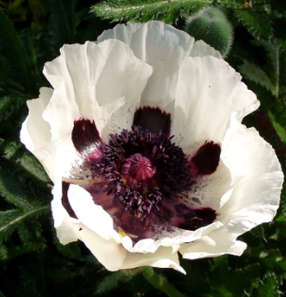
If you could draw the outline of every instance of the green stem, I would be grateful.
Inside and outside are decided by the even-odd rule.
[[[165,293],[167,296],[172,297],[185,297],[185,295],[178,291],[178,289],[173,286],[163,275],[159,274],[156,273],[152,267],[143,267],[141,271],[146,280],[157,289]]]
[[[279,50],[280,46],[278,45],[276,49],[276,66],[275,64],[276,71],[275,76],[276,74],[276,83],[275,94],[277,99],[279,99],[279,92],[280,76],[280,52]]]

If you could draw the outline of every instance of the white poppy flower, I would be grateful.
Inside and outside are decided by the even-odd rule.
[[[114,29],[104,32],[96,43],[90,42],[63,46],[59,57],[45,65],[44,73],[53,88],[42,88],[38,99],[28,101],[29,114],[21,129],[21,141],[40,160],[54,184],[52,210],[58,237],[62,245],[80,239],[107,269],[113,271],[141,266],[148,266],[173,268],[185,273],[178,260],[178,251],[184,258],[191,259],[217,256],[225,254],[241,255],[247,246],[236,238],[259,224],[272,220],[278,207],[283,177],[280,165],[272,147],[261,138],[255,129],[249,129],[241,124],[243,117],[257,109],[259,105],[255,95],[241,81],[241,76],[224,61],[218,52],[200,40],[196,42],[187,34],[161,22],[153,21],[143,24],[117,25]]]

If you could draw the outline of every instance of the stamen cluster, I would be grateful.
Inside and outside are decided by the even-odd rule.
[[[160,206],[163,199],[167,199],[185,191],[189,190],[193,182],[191,176],[191,169],[187,158],[182,149],[171,142],[172,137],[169,137],[161,133],[157,134],[142,130],[139,126],[134,126],[131,131],[124,130],[119,134],[111,134],[109,142],[102,150],[103,156],[101,160],[96,164],[97,172],[109,181],[105,189],[108,195],[112,195],[115,205],[121,203],[130,214],[143,220],[151,211],[160,212]]]

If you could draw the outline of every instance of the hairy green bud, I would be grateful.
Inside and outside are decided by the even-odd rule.
[[[192,36],[197,40],[201,39],[217,50],[225,57],[228,53],[231,47],[233,39],[233,29],[231,25],[222,11],[217,8],[212,7],[208,7],[201,10],[196,14],[186,20],[186,25],[185,30]]]

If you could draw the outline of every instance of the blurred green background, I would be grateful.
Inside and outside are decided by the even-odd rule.
[[[162,20],[190,33],[197,39],[202,39],[222,52],[228,62],[242,74],[244,82],[256,93],[261,103],[261,108],[245,119],[245,124],[256,127],[264,138],[274,147],[285,172],[286,138],[286,0],[261,0],[257,1],[231,0],[220,1],[170,0],[116,0],[101,1],[83,0],[16,0],[12,1],[0,1],[0,164],[0,296],[119,296],[200,296],[234,297],[249,296],[273,297],[286,295],[286,246],[285,189],[282,194],[280,210],[272,223],[259,226],[241,238],[250,246],[241,257],[225,256],[217,258],[192,261],[180,260],[187,273],[186,277],[175,271],[147,268],[111,273],[100,265],[81,242],[62,246],[56,237],[50,210],[51,192],[51,183],[40,164],[19,142],[19,130],[27,114],[26,99],[37,98],[40,87],[49,85],[42,74],[43,64],[58,56],[60,47],[66,43],[83,43],[87,40],[95,40],[102,31],[113,27],[116,23],[130,21],[143,22],[152,19]]]

